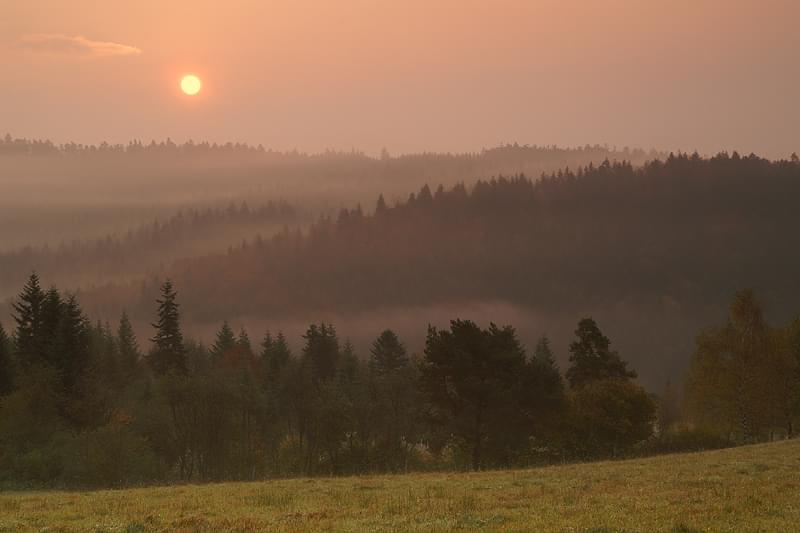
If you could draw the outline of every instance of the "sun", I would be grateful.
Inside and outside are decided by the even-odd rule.
[[[199,93],[202,87],[202,82],[197,76],[192,74],[189,74],[184,76],[181,80],[180,85],[182,91],[187,95],[193,96]]]

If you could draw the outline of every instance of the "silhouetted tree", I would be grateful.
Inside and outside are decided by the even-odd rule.
[[[154,346],[148,356],[148,361],[151,367],[157,375],[163,375],[169,373],[186,374],[187,370],[186,361],[186,355],[180,325],[179,305],[176,300],[177,295],[170,280],[166,280],[161,287],[161,297],[157,302],[158,306],[157,315],[158,319],[156,323],[151,325],[157,330],[152,340]]]
[[[391,373],[407,365],[408,363],[408,356],[405,348],[400,342],[396,334],[391,330],[385,330],[381,334],[374,342],[371,350],[370,365],[380,374],[386,374]]]
[[[41,288],[38,275],[34,272],[30,276],[17,299],[12,305],[16,327],[14,334],[18,358],[22,365],[26,366],[45,358],[46,336],[52,333],[52,330],[44,330],[42,322],[42,308],[45,297],[45,293]]]
[[[416,367],[411,365],[405,348],[393,330],[385,330],[374,342],[371,350],[370,369],[374,374],[372,385],[375,389],[372,400],[372,409],[364,414],[374,419],[373,430],[376,436],[376,451],[378,463],[382,468],[391,471],[403,471],[408,469],[410,451],[420,438],[420,415],[418,387],[418,372]]]
[[[254,355],[251,342],[248,334],[244,327],[241,327],[238,337],[236,341],[236,345],[241,351],[243,355],[246,359],[252,359]]]
[[[525,354],[511,326],[500,328],[492,324],[488,330],[483,330],[471,321],[453,320],[449,331],[429,327],[425,349],[425,358],[421,367],[422,383],[431,407],[430,413],[441,430],[460,439],[467,446],[470,466],[475,470],[495,461],[510,450],[502,449],[508,438],[521,429],[519,423],[522,379],[525,374]]]
[[[292,354],[285,337],[282,332],[278,332],[278,334],[274,339],[268,331],[262,344],[262,358],[265,363],[265,369],[267,373],[268,379],[274,379],[289,363],[292,357]]]
[[[600,330],[594,320],[590,318],[580,320],[575,334],[578,338],[570,344],[570,366],[566,373],[566,377],[572,387],[579,387],[594,381],[611,378],[631,379],[636,377],[636,373],[627,368],[627,363],[621,360],[617,352],[610,349],[610,341]]]
[[[222,361],[227,353],[234,348],[237,344],[236,338],[233,331],[226,320],[216,334],[216,339],[210,350],[210,354],[213,360],[216,362]]]
[[[131,378],[135,373],[141,360],[142,356],[137,340],[127,313],[123,312],[121,316],[117,330],[117,341],[120,358],[123,370],[127,377]]]
[[[306,343],[303,351],[303,355],[306,360],[310,362],[313,368],[315,378],[318,380],[329,380],[334,376],[339,362],[340,352],[338,338],[334,327],[329,324],[321,323],[318,327],[315,323],[310,325],[304,337]]]

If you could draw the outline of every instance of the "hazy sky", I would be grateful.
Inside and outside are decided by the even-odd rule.
[[[0,0],[0,134],[88,142],[162,139],[169,136],[176,140],[246,141],[280,149],[322,150],[359,148],[373,153],[386,146],[392,153],[427,150],[472,150],[505,142],[570,145],[593,143],[712,152],[723,148],[783,157],[800,147],[800,0],[395,0],[229,0],[217,2],[194,0]],[[197,97],[183,96],[178,85],[182,73],[196,73],[205,84]]]

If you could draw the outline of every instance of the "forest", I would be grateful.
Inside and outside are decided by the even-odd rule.
[[[800,160],[773,161],[733,153],[709,157],[680,153],[640,165],[610,160],[545,173],[535,180],[520,174],[431,187],[426,184],[403,200],[378,194],[374,207],[346,207],[308,219],[309,211],[285,201],[187,208],[163,222],[144,223],[129,232],[52,248],[44,246],[0,253],[10,306],[0,328],[0,479],[3,486],[101,487],[172,481],[252,480],[276,477],[443,470],[477,470],[695,450],[771,440],[794,435],[800,404],[800,325],[797,308],[799,254],[795,200],[800,192]],[[509,320],[500,305],[473,316],[471,302],[497,302],[539,312],[542,322]],[[61,150],[37,157],[94,157],[92,150]],[[450,304],[446,321],[424,310]],[[284,329],[286,319],[306,323],[300,332]],[[371,317],[355,326],[345,318],[362,313]],[[218,240],[218,252],[202,247],[203,239]],[[128,149],[110,149],[114,157],[133,157]],[[635,313],[638,322],[613,323]]]
[[[56,288],[45,289],[33,273],[16,298],[10,334],[0,327],[0,481],[7,486],[113,486],[170,481],[251,480],[278,477],[452,469],[482,469],[715,448],[792,436],[800,411],[800,318],[784,327],[770,327],[752,290],[737,292],[724,327],[710,327],[699,334],[683,400],[669,386],[660,396],[649,393],[636,382],[637,374],[591,317],[579,319],[569,349],[569,365],[563,372],[555,361],[548,337],[542,337],[531,350],[522,345],[512,325],[479,325],[467,319],[453,319],[448,328],[428,327],[423,353],[410,353],[392,329],[382,331],[362,358],[330,323],[311,324],[304,335],[302,352],[294,354],[280,330],[253,341],[246,330],[235,331],[224,321],[210,347],[184,337],[181,327],[181,304],[171,280],[164,282],[154,308],[150,349],[142,349],[125,313],[116,325],[90,322],[74,295],[63,294]]]
[[[299,337],[303,320],[312,315],[315,321],[349,322],[348,335],[362,352],[368,348],[378,320],[399,321],[398,313],[417,318],[415,323],[407,319],[397,326],[415,350],[423,345],[418,331],[429,323],[445,326],[453,309],[476,307],[476,320],[518,322],[519,332],[530,345],[545,332],[564,347],[577,315],[601,316],[651,389],[659,390],[668,376],[677,379],[687,366],[695,332],[723,312],[736,289],[752,286],[763,298],[771,318],[781,322],[792,318],[794,298],[799,296],[800,238],[794,230],[800,223],[794,199],[800,196],[800,164],[791,160],[775,162],[734,153],[707,158],[682,153],[638,167],[626,162],[607,162],[545,175],[536,180],[522,176],[480,180],[473,186],[423,187],[406,199],[392,203],[379,196],[373,208],[347,208],[319,219],[308,229],[287,227],[271,237],[241,241],[225,251],[175,261],[156,275],[128,282],[103,284],[78,292],[90,315],[117,316],[125,309],[138,329],[146,326],[151,306],[165,277],[193,290],[185,294],[185,321],[195,336],[209,340],[219,320],[252,326],[271,321]],[[556,354],[563,363],[566,354],[563,349]]]
[[[295,150],[281,152],[241,143],[148,142],[133,141],[125,145],[86,145],[71,143],[57,145],[49,141],[15,138],[8,134],[0,140],[0,173],[3,177],[3,194],[0,198],[0,250],[8,251],[27,246],[46,245],[56,248],[62,244],[105,238],[108,234],[121,236],[142,224],[171,218],[183,209],[224,208],[247,201],[251,208],[282,201],[310,215],[327,214],[344,206],[373,203],[381,192],[391,202],[430,182],[450,186],[460,182],[520,173],[535,176],[562,168],[598,164],[605,159],[629,160],[636,164],[665,155],[641,150],[590,145],[578,148],[539,146],[503,145],[473,153],[429,153],[370,156],[358,151],[331,151],[313,154]],[[217,249],[210,244],[204,251]],[[255,236],[245,232],[241,237]]]
[[[181,258],[205,254],[211,249],[224,249],[242,235],[247,235],[258,241],[262,234],[270,235],[289,225],[301,224],[303,218],[295,207],[285,202],[269,202],[253,208],[244,202],[238,205],[230,204],[224,208],[209,207],[184,209],[163,221],[156,220],[130,229],[123,235],[112,234],[93,240],[63,243],[57,247],[44,246],[29,246],[7,251],[0,250],[0,298],[12,297],[18,286],[25,281],[31,270],[35,270],[56,284],[76,288],[140,278],[144,275],[158,275],[165,265]]]

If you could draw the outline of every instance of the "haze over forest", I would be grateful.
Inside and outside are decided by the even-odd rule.
[[[89,146],[17,139],[7,135],[0,143],[0,168],[7,179],[3,199],[0,296],[9,303],[33,270],[49,283],[77,293],[91,318],[112,322],[126,310],[140,336],[146,339],[159,284],[173,278],[184,304],[184,326],[190,335],[208,343],[224,319],[259,336],[265,331],[282,331],[296,344],[309,321],[329,321],[363,353],[376,333],[391,323],[413,351],[421,350],[425,325],[445,325],[453,317],[513,324],[528,344],[547,333],[562,364],[576,317],[593,315],[611,334],[616,346],[639,368],[642,381],[656,391],[669,379],[682,379],[698,328],[722,315],[733,292],[745,286],[757,289],[773,319],[785,320],[793,310],[786,295],[797,293],[794,227],[800,222],[792,199],[799,194],[798,166],[791,159],[780,163],[734,153],[712,157],[593,146],[569,148],[508,145],[468,154],[420,154],[371,157],[358,152],[286,153],[238,144],[161,143]],[[57,192],[45,198],[36,192],[43,189]],[[782,258],[766,265],[760,257]]]
[[[787,465],[796,465],[797,446],[749,447],[740,453],[682,460],[686,468],[666,470],[667,461],[648,462],[649,501],[620,474],[646,464],[612,461],[796,439],[800,422],[800,110],[800,2],[793,0],[147,0],[2,0],[0,15],[0,530],[81,529],[118,531],[211,530],[414,530],[489,529],[695,532],[737,522],[745,530],[782,531],[800,512],[774,495],[798,492]],[[103,506],[106,492],[81,490],[137,487],[136,506]],[[527,469],[501,476],[436,476],[489,469]],[[566,464],[555,485],[530,468]],[[346,478],[283,483],[279,478],[397,475],[403,478]],[[478,497],[489,478],[513,480]],[[609,474],[565,463],[596,460]],[[721,477],[718,457],[741,458]],[[200,483],[247,482],[210,489]],[[576,507],[593,513],[576,519]]]

